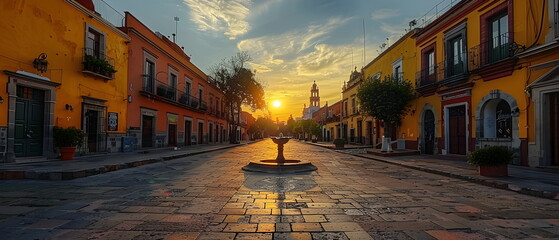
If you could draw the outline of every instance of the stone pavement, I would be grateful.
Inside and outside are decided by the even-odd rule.
[[[239,144],[210,144],[186,146],[178,148],[166,148],[152,149],[126,153],[113,153],[75,157],[74,160],[67,161],[63,161],[56,159],[46,161],[32,162],[0,163],[0,179],[29,179],[52,180],[66,180],[94,175],[153,163],[211,152],[235,147],[252,143],[244,141]]]
[[[276,145],[268,140],[249,145],[161,162],[67,181],[0,180],[0,236],[4,239],[251,239],[495,239],[559,239],[559,204],[555,201],[489,187],[458,179],[408,168],[325,149],[295,141],[285,144],[285,158],[290,159],[303,159],[311,161],[319,169],[313,173],[292,175],[276,175],[249,173],[240,169],[252,159],[270,159],[276,156]]]
[[[497,188],[504,189],[520,193],[534,196],[559,200],[559,169],[552,169],[528,167],[509,165],[509,176],[496,178],[480,176],[477,172],[477,167],[468,164],[464,156],[424,155],[419,155],[395,157],[384,157],[367,154],[367,150],[372,150],[372,148],[361,145],[349,145],[351,146],[347,149],[337,151],[353,155],[419,170],[465,180]],[[333,149],[335,148],[334,144],[325,142],[313,143],[307,142],[310,144]]]

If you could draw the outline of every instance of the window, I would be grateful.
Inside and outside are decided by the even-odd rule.
[[[143,76],[143,90],[147,92],[154,93],[155,88],[156,84],[156,63],[157,57],[151,54],[146,51],[144,51],[143,66],[144,70],[143,71],[144,75]]]
[[[352,97],[351,102],[352,110],[352,114],[355,114],[356,112],[356,102],[354,97]]]
[[[450,70],[449,75],[455,75],[459,74],[464,73],[464,65],[465,59],[464,50],[465,46],[464,45],[463,38],[460,36],[450,41],[450,44],[449,61],[450,62],[449,69]]]
[[[392,79],[393,79],[396,81],[402,81],[403,79],[402,63],[402,59],[401,58],[392,63],[393,71]]]
[[[550,1],[549,2],[548,8],[549,10],[549,24],[554,26],[554,30],[553,33],[555,38],[559,37],[559,0],[552,0]]]
[[[421,50],[421,67],[420,78],[418,83],[418,87],[427,85],[433,83],[437,81],[437,77],[436,75],[437,69],[436,65],[435,52],[436,43],[433,43],[426,47]]]
[[[144,90],[148,92],[153,93],[153,90],[155,78],[155,63],[150,60],[151,59],[146,59],[144,68],[145,66],[144,74],[145,72],[144,83]]]
[[[427,52],[427,68],[428,74],[429,76],[434,75],[435,71],[435,54],[434,50]]]
[[[198,98],[200,103],[199,107],[201,108],[205,108],[207,106],[202,105],[204,104],[203,101],[203,86],[201,85],[199,85],[198,94]]]
[[[105,58],[105,36],[103,32],[96,29],[89,25],[86,25],[86,38],[85,47],[86,47],[85,51],[86,55],[90,56],[94,56],[98,58],[103,59]]]
[[[506,12],[504,14],[500,14],[490,20],[491,38],[490,42],[489,62],[495,62],[501,60],[510,56],[509,46],[508,21],[508,16]]]
[[[480,47],[481,54],[480,65],[483,66],[512,57],[515,50],[511,48],[511,44],[513,43],[514,39],[513,27],[514,25],[512,16],[513,12],[513,1],[507,1],[490,10],[480,16],[481,26],[481,48]]]
[[[185,77],[185,92],[188,96],[189,95],[191,94],[192,84],[192,80],[190,79],[191,78]]]
[[[446,59],[446,77],[451,77],[457,75],[466,73],[467,60],[466,57],[466,23],[464,22],[450,31],[445,35],[445,43],[446,49],[445,53]]]
[[[373,74],[373,79],[380,79],[381,77],[381,72],[376,73],[374,76]]]
[[[174,100],[176,99],[176,95],[177,79],[177,75],[170,73],[169,76],[169,85],[170,89],[169,89],[171,93],[170,94],[170,99]]]

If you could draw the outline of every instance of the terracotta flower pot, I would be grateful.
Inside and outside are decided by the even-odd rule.
[[[481,176],[494,177],[504,177],[508,176],[508,166],[506,163],[505,165],[491,166],[478,166],[478,171]]]
[[[74,152],[75,154],[76,147],[59,147],[59,151],[61,155],[60,158],[62,160],[73,160]]]

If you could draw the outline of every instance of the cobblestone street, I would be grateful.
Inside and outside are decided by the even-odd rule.
[[[557,201],[529,196],[379,162],[361,158],[306,144],[293,140],[285,145],[285,158],[310,160],[319,170],[308,174],[286,175],[273,175],[245,172],[240,168],[253,159],[275,159],[277,146],[268,139],[250,145],[67,181],[6,180],[0,181],[0,234],[3,239],[248,239],[510,239],[559,238],[559,205]]]

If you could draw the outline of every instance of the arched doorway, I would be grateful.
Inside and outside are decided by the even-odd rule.
[[[425,154],[432,154],[434,153],[435,139],[435,119],[434,114],[431,110],[427,110],[424,114],[423,121],[423,147],[422,152]]]

